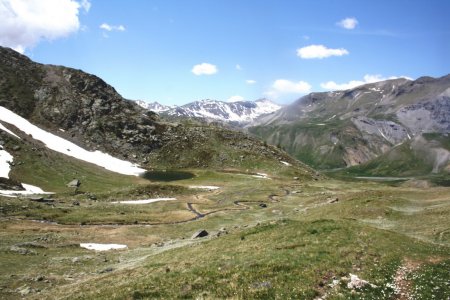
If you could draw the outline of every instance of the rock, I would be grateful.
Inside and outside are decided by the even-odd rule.
[[[16,145],[12,147],[12,150],[14,151],[18,151],[22,148],[20,146]]]
[[[224,235],[228,234],[228,230],[227,232],[226,228],[222,227],[224,228],[222,228],[217,232],[216,236],[219,237],[223,235]]]
[[[348,288],[351,289],[359,289],[367,285],[369,285],[372,287],[377,287],[374,285],[369,283],[368,281],[361,279],[356,275],[350,273],[350,280],[347,285]]]
[[[0,190],[16,190],[18,191],[25,190],[21,183],[17,181],[7,178],[0,177]]]
[[[21,296],[25,296],[31,293],[32,291],[32,289],[28,286],[23,286],[25,287],[18,288],[17,291]]]
[[[327,199],[327,203],[331,204],[334,203],[338,202],[339,200],[339,198],[337,197],[335,198],[329,198]]]
[[[299,180],[299,177],[293,177],[293,180]]]
[[[66,185],[67,187],[74,188],[78,188],[81,184],[80,180],[76,179],[73,180],[67,184]]]
[[[209,234],[206,230],[202,229],[200,230],[199,230],[193,234],[191,238],[192,238],[192,239],[205,237],[209,235]]]
[[[265,203],[261,203],[260,202],[259,207],[263,208],[267,208],[267,204]]]
[[[88,192],[87,197],[88,199],[93,200],[97,200],[97,198],[95,194],[89,193]]]
[[[80,202],[79,201],[75,201],[71,204],[75,206],[80,206]]]
[[[103,270],[99,271],[99,274],[102,274],[112,272],[114,269],[111,267],[109,267]]]
[[[37,255],[37,252],[33,250],[31,250],[24,248],[16,246],[11,246],[10,249],[10,251],[23,255]]]
[[[76,263],[80,262],[80,258],[79,257],[75,257],[73,258],[72,259],[72,263]]]

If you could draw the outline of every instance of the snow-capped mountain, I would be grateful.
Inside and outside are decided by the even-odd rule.
[[[266,99],[261,99],[254,101],[246,101],[226,102],[208,99],[206,100],[197,101],[181,106],[170,107],[162,105],[156,102],[150,103],[146,103],[142,101],[136,101],[140,106],[164,115],[178,117],[192,117],[225,122],[242,124],[246,124],[251,122],[260,116],[263,115],[275,112],[281,108],[281,106]]]
[[[140,106],[146,109],[150,110],[154,112],[159,113],[165,112],[173,108],[173,106],[169,106],[163,105],[155,101],[155,102],[148,103],[148,102],[141,100],[136,100],[135,102]]]

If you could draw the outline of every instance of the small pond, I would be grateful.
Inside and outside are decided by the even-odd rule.
[[[161,181],[166,182],[179,180],[188,179],[195,177],[195,174],[189,172],[183,171],[169,170],[165,171],[160,170],[156,171],[148,171],[143,174],[142,177],[149,180],[154,181]]]

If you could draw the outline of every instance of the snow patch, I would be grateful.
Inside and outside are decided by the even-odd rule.
[[[10,163],[11,162],[13,161],[13,156],[5,150],[0,150],[0,177],[1,177],[9,178],[9,173],[11,168]]]
[[[204,189],[213,190],[220,189],[220,187],[216,186],[189,186],[190,189]]]
[[[284,161],[280,161],[281,163],[287,166],[293,166],[289,163]]]
[[[334,119],[336,116],[336,114],[326,120],[327,121]]]
[[[26,189],[24,191],[10,190],[0,190],[0,195],[7,196],[7,195],[11,196],[24,195],[43,194],[55,194],[52,192],[46,192],[44,191],[40,188],[35,186],[23,183],[22,182],[22,186]]]
[[[135,200],[129,200],[112,202],[110,203],[121,204],[138,204],[136,205],[143,204],[147,204],[155,202],[163,201],[167,201],[178,200],[175,198],[153,198],[153,199]]]
[[[1,106],[0,107],[0,120],[12,124],[25,133],[33,136],[33,138],[42,142],[50,149],[87,162],[97,165],[114,172],[126,175],[132,175],[137,176],[146,171],[146,170],[139,167],[139,166],[128,161],[118,159],[108,154],[98,151],[90,152],[62,138],[43,130],[11,111]]]
[[[25,189],[24,191],[10,190],[0,190],[0,195],[6,196],[15,197],[15,195],[20,195],[43,194],[54,194],[50,192],[44,192],[41,188],[28,184],[22,183],[22,185]],[[5,150],[1,149],[0,152],[0,177],[9,178],[9,174],[11,167],[10,162],[14,161],[13,160],[13,156]]]
[[[127,245],[121,244],[109,244],[89,243],[80,243],[80,247],[90,250],[101,251],[105,251],[119,249],[123,249],[127,248]]]
[[[268,177],[268,174],[264,173],[256,173],[256,175],[252,175],[253,177],[258,178],[266,179],[270,179],[272,178]]]

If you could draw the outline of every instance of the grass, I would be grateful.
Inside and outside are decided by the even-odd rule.
[[[424,189],[379,183],[337,180],[315,175],[313,171],[298,164],[287,166],[275,160],[262,159],[259,165],[251,167],[241,160],[232,168],[188,168],[183,170],[195,174],[194,178],[165,183],[150,182],[136,177],[119,175],[43,150],[33,150],[23,144],[17,160],[24,162],[13,169],[16,177],[24,176],[31,183],[57,192],[49,204],[32,201],[27,198],[0,198],[0,297],[8,299],[141,299],[162,298],[307,299],[325,296],[329,299],[383,299],[396,297],[393,283],[396,272],[406,260],[419,261],[421,267],[411,277],[419,296],[425,299],[437,289],[436,295],[447,295],[445,282],[448,278],[444,271],[449,257],[450,236],[448,227],[450,208],[449,189],[444,187]],[[127,250],[95,252],[80,248],[78,244],[86,242],[127,244]],[[347,288],[349,273],[355,274],[377,286],[353,291]],[[129,205],[110,203],[115,201],[152,198],[175,197],[176,201],[158,202],[146,205]],[[77,194],[63,185],[75,176],[83,182]],[[213,191],[189,189],[193,185],[213,185],[221,188]],[[209,236],[202,239],[191,239],[192,234],[200,229],[208,230]],[[196,214],[188,209],[188,203],[205,217],[196,219]],[[270,179],[255,178],[257,172],[267,173]],[[430,283],[426,278],[439,278]],[[88,197],[96,194],[95,200]]]
[[[4,267],[0,273],[0,294],[7,298],[20,298],[19,292],[25,287],[31,288],[28,298],[127,299],[169,298],[308,299],[326,295],[330,299],[383,299],[394,297],[393,278],[405,259],[420,261],[422,268],[414,274],[430,274],[414,279],[424,298],[438,286],[446,296],[444,265],[432,264],[430,259],[445,261],[449,259],[449,244],[448,223],[449,209],[448,188],[434,188],[423,190],[366,182],[346,182],[335,180],[294,180],[283,172],[272,175],[272,179],[259,179],[238,170],[231,172],[191,169],[196,174],[195,178],[168,184],[141,185],[137,190],[130,187],[129,192],[139,198],[145,196],[151,186],[159,187],[158,194],[165,196],[161,191],[172,192],[180,201],[155,203],[143,206],[111,205],[112,198],[106,197],[94,201],[80,199],[80,206],[70,206],[71,202],[57,203],[55,208],[22,200],[1,198],[0,205],[2,209],[0,261]],[[144,226],[138,223],[146,221],[173,221],[194,216],[185,207],[186,202],[196,203],[195,207],[203,213],[215,212],[204,218],[181,224]],[[128,245],[128,250],[97,253],[76,247],[81,242],[123,243]],[[345,287],[350,272],[378,286],[353,291]],[[49,214],[47,219],[63,223],[59,225],[10,219],[16,217],[28,219],[36,218],[40,215]],[[222,188],[212,192],[186,189],[187,185],[218,185]],[[206,229],[211,236],[199,240],[190,238],[193,232],[201,228]],[[30,253],[22,255],[12,250],[13,246],[28,249]],[[88,223],[112,223],[129,225],[93,226]],[[126,187],[117,192],[117,198],[127,197]],[[215,236],[224,226],[228,234]],[[429,283],[424,279],[432,276],[440,279]],[[246,208],[234,204],[237,200],[246,203]],[[338,203],[328,204],[330,198],[338,198]],[[56,195],[64,202],[71,197]],[[334,280],[340,280],[333,288],[329,286]],[[258,203],[267,203],[267,208],[261,208]]]

